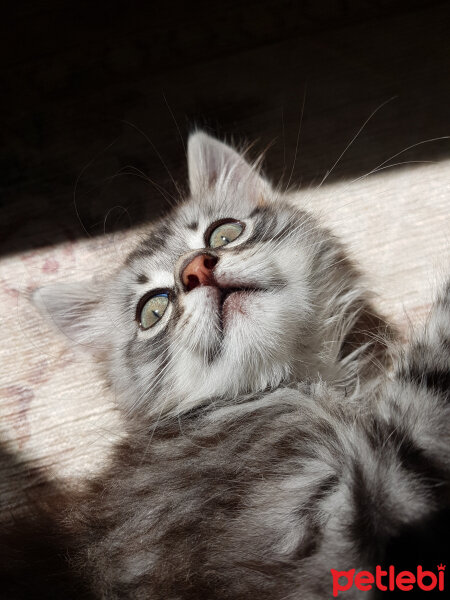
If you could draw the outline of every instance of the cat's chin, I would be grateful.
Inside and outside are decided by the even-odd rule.
[[[224,295],[221,304],[221,317],[224,330],[230,325],[236,315],[243,317],[249,316],[252,300],[256,294],[261,293],[262,290],[252,289],[247,289],[243,288],[230,291]]]

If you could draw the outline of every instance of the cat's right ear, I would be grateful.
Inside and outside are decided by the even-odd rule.
[[[245,158],[230,146],[216,139],[201,131],[198,131],[190,135],[188,142],[188,167],[190,191],[192,195],[201,195],[217,185],[235,191],[240,190],[246,198],[256,201],[270,191],[270,185]]]
[[[82,349],[94,354],[98,354],[108,348],[109,333],[113,327],[112,319],[108,317],[108,311],[104,301],[104,284],[93,280],[84,282],[68,283],[53,283],[35,290],[31,296],[32,302],[40,312],[50,323],[54,327],[61,332],[72,342]]]

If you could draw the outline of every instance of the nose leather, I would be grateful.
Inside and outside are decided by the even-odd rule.
[[[215,285],[213,273],[213,270],[217,262],[217,258],[207,253],[201,253],[203,254],[196,255],[184,268],[181,275],[181,279],[185,290],[189,292],[196,287],[201,286]]]

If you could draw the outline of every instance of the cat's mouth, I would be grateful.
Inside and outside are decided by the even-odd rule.
[[[244,286],[242,287],[233,287],[222,289],[219,304],[219,313],[222,327],[222,331],[228,319],[232,314],[238,313],[245,316],[248,305],[248,297],[257,293],[265,291],[263,288],[250,286]]]

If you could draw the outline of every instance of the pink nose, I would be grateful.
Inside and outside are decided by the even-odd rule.
[[[208,254],[201,254],[194,257],[184,269],[181,276],[184,287],[188,292],[199,286],[203,286],[214,285],[213,270],[217,262],[217,258]]]

